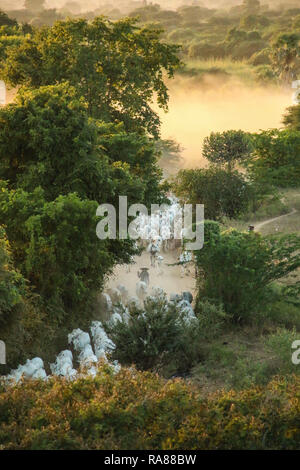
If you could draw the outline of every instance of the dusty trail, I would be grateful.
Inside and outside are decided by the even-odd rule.
[[[270,219],[267,220],[260,223],[255,226],[256,231],[258,231],[263,227],[271,223],[282,219],[293,215],[298,212],[296,209],[293,209],[292,212]]]
[[[180,293],[185,291],[189,291],[195,294],[195,274],[193,265],[189,268],[190,272],[188,276],[181,277],[181,266],[167,266],[167,264],[177,263],[180,253],[179,249],[168,253],[160,253],[164,258],[163,266],[162,267],[163,273],[161,276],[158,267],[152,268],[150,264],[150,257],[149,253],[144,253],[140,256],[135,257],[134,262],[130,267],[130,272],[127,272],[127,266],[116,266],[113,274],[108,281],[106,288],[117,287],[118,284],[123,284],[128,289],[131,296],[136,296],[135,287],[136,289],[136,283],[139,281],[137,273],[141,267],[145,267],[149,268],[150,280],[150,291],[152,287],[162,287],[169,296],[172,293]]]

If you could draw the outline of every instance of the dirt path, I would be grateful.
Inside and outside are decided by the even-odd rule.
[[[271,223],[282,219],[290,216],[293,215],[298,212],[296,209],[293,209],[290,213],[270,219],[267,220],[260,223],[255,226],[256,231],[258,231],[263,227]]]
[[[150,257],[149,253],[143,253],[142,255],[135,258],[135,263],[130,266],[130,272],[127,271],[127,266],[116,266],[113,274],[110,278],[107,284],[107,288],[117,287],[118,284],[123,284],[128,289],[131,296],[136,296],[136,283],[139,281],[137,273],[141,267],[145,267],[149,268],[150,280],[150,289],[153,287],[162,287],[169,296],[172,293],[180,293],[185,291],[189,291],[195,294],[195,275],[193,266],[191,266],[189,274],[181,277],[181,266],[168,266],[168,264],[176,263],[178,260],[179,252],[178,250],[167,253],[160,253],[164,258],[163,267],[162,265],[163,274],[160,274],[158,267],[152,268],[150,264]]]

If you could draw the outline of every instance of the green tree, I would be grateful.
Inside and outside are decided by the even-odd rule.
[[[127,134],[123,126],[119,125],[97,122],[88,117],[86,104],[78,98],[75,89],[66,84],[42,87],[36,90],[22,89],[15,102],[0,110],[0,178],[8,181],[11,189],[20,188],[29,191],[38,186],[43,187],[46,200],[52,200],[60,195],[75,191],[80,197],[102,202],[117,204],[119,195],[128,195],[128,203],[158,201],[160,197],[160,183],[161,173],[157,166],[157,153],[153,144],[147,137],[135,133]]]
[[[300,182],[300,163],[299,159],[300,145],[300,132],[292,129],[279,130],[275,129],[262,132],[253,136],[253,140],[255,149],[253,156],[249,161],[247,165],[249,171],[253,178],[258,181],[280,187],[299,186]]]
[[[203,156],[211,162],[222,166],[226,166],[230,172],[236,164],[244,160],[250,156],[252,151],[252,145],[249,136],[244,132],[240,130],[240,131],[229,130],[222,133],[211,133],[210,136],[204,139],[203,150]]]
[[[283,83],[290,85],[294,79],[296,79],[298,73],[300,69],[300,36],[297,34],[291,33],[293,34],[284,34],[280,35],[273,45],[271,55],[272,64],[278,76]]]
[[[135,251],[133,242],[128,240],[116,240],[100,241],[96,236],[96,208],[101,203],[110,203],[117,207],[119,195],[128,196],[128,204],[162,202],[162,194],[160,184],[161,172],[156,166],[157,154],[154,143],[145,136],[137,133],[126,133],[122,124],[102,123],[88,117],[86,103],[78,98],[75,90],[64,83],[54,86],[47,86],[34,90],[22,90],[14,103],[0,110],[0,176],[3,180],[0,205],[0,223],[5,224],[16,265],[30,282],[32,287],[42,298],[47,311],[55,304],[63,319],[75,316],[77,309],[87,309],[89,298],[103,286],[104,279],[114,265],[128,262]]]
[[[283,122],[285,126],[289,129],[296,131],[300,131],[300,104],[298,105],[292,106],[288,108],[286,114],[284,115]]]
[[[254,197],[254,191],[251,186],[242,175],[237,172],[228,172],[223,169],[213,167],[208,169],[199,169],[181,170],[177,175],[173,184],[173,190],[178,197],[185,203],[194,204],[204,204],[205,208],[205,218],[216,220],[226,216],[230,218],[235,218],[247,209],[250,202]]]
[[[282,278],[300,267],[300,237],[296,235],[281,235],[264,237],[257,233],[241,232],[233,229],[223,232],[214,224],[206,223],[204,248],[196,254],[199,274],[198,283],[200,299],[207,298],[223,305],[226,312],[237,322],[243,322],[251,320],[251,315],[264,305],[267,298],[268,288],[273,282]]]
[[[99,16],[91,22],[82,19],[56,22],[53,27],[38,30],[18,48],[11,48],[9,56],[4,65],[3,75],[8,82],[14,86],[25,84],[33,88],[48,85],[52,85],[62,81],[67,81],[75,87],[79,97],[83,96],[88,104],[89,115],[111,122],[123,122],[126,130],[145,131],[157,137],[159,133],[159,116],[150,106],[155,96],[159,107],[167,110],[168,90],[163,79],[164,71],[168,77],[172,77],[180,62],[177,56],[178,46],[168,45],[160,40],[161,30],[136,27],[136,20],[128,18],[113,22]]]
[[[30,282],[33,290],[40,295],[48,312],[52,312],[53,318],[49,318],[47,322],[58,321],[73,322],[77,315],[87,312],[88,308],[91,304],[93,293],[102,288],[105,277],[116,263],[128,262],[135,249],[130,241],[99,240],[96,236],[96,227],[98,220],[96,216],[97,202],[86,199],[80,199],[75,193],[57,197],[54,201],[46,202],[42,188],[36,188],[33,192],[29,193],[19,189],[11,192],[2,181],[0,200],[0,221],[6,224],[6,232],[10,241],[12,254],[17,267]]]

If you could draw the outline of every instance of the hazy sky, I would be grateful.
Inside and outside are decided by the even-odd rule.
[[[104,4],[109,4],[116,7],[120,7],[125,4],[132,3],[131,0],[63,0],[46,0],[46,8],[59,8],[64,6],[69,1],[69,2],[73,1],[81,6],[83,11],[92,10]],[[201,0],[202,4],[208,7],[223,7],[227,5],[235,5],[242,4],[243,0]],[[152,3],[157,3],[170,9],[176,8],[182,4],[191,4],[193,0],[152,0]],[[0,0],[0,8],[6,10],[10,10],[22,8],[24,4],[24,0]],[[281,0],[261,0],[261,3],[268,3],[270,4],[274,3],[278,4]],[[284,5],[284,0],[281,1]],[[150,3],[150,0],[147,1]]]

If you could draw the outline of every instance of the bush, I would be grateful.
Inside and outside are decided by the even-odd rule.
[[[175,373],[186,373],[200,357],[201,337],[202,331],[196,319],[190,324],[185,321],[184,315],[175,303],[167,301],[166,297],[156,298],[148,297],[145,302],[145,307],[132,313],[128,325],[124,322],[117,322],[114,326],[106,325],[108,332],[116,347],[113,358],[125,365],[135,364],[141,370],[155,369],[166,375],[171,375]]]
[[[240,162],[249,158],[253,149],[249,135],[243,131],[239,130],[229,130],[221,133],[219,132],[212,132],[209,136],[204,139],[203,148],[203,156],[211,162],[211,163],[225,167],[230,171]]]
[[[213,304],[206,300],[202,300],[198,297],[196,301],[196,305],[195,310],[197,315],[198,327],[201,338],[208,340],[211,339],[215,339],[219,335],[226,323],[230,317],[225,313],[221,306]]]
[[[246,211],[250,203],[256,196],[252,189],[252,185],[248,182],[242,174],[235,171],[229,172],[221,168],[212,167],[208,169],[184,170],[179,171],[173,184],[173,190],[178,197],[185,203],[196,204],[204,204],[205,208],[205,216],[207,219],[218,220],[225,216],[232,218],[236,218],[242,213]]]
[[[0,397],[0,446],[2,450],[76,449],[161,450],[206,450],[219,449],[296,450],[299,446],[300,433],[298,424],[299,418],[299,396],[300,378],[292,375],[289,380],[277,378],[266,386],[254,387],[238,392],[233,391],[223,392],[203,398],[195,388],[179,379],[167,381],[149,373],[123,369],[116,375],[106,366],[101,368],[95,378],[83,378],[70,382],[57,378],[44,382],[38,381],[26,382],[14,387],[2,387]]]
[[[269,299],[269,286],[275,281],[296,270],[300,265],[300,257],[299,253],[300,243],[300,237],[293,235],[287,235],[263,237],[257,233],[241,232],[233,229],[223,232],[210,222],[205,222],[205,239],[204,248],[196,254],[196,259],[199,270],[198,280],[199,298],[206,298],[224,306],[225,312],[232,316],[233,322],[250,322],[257,313],[266,303]]]

